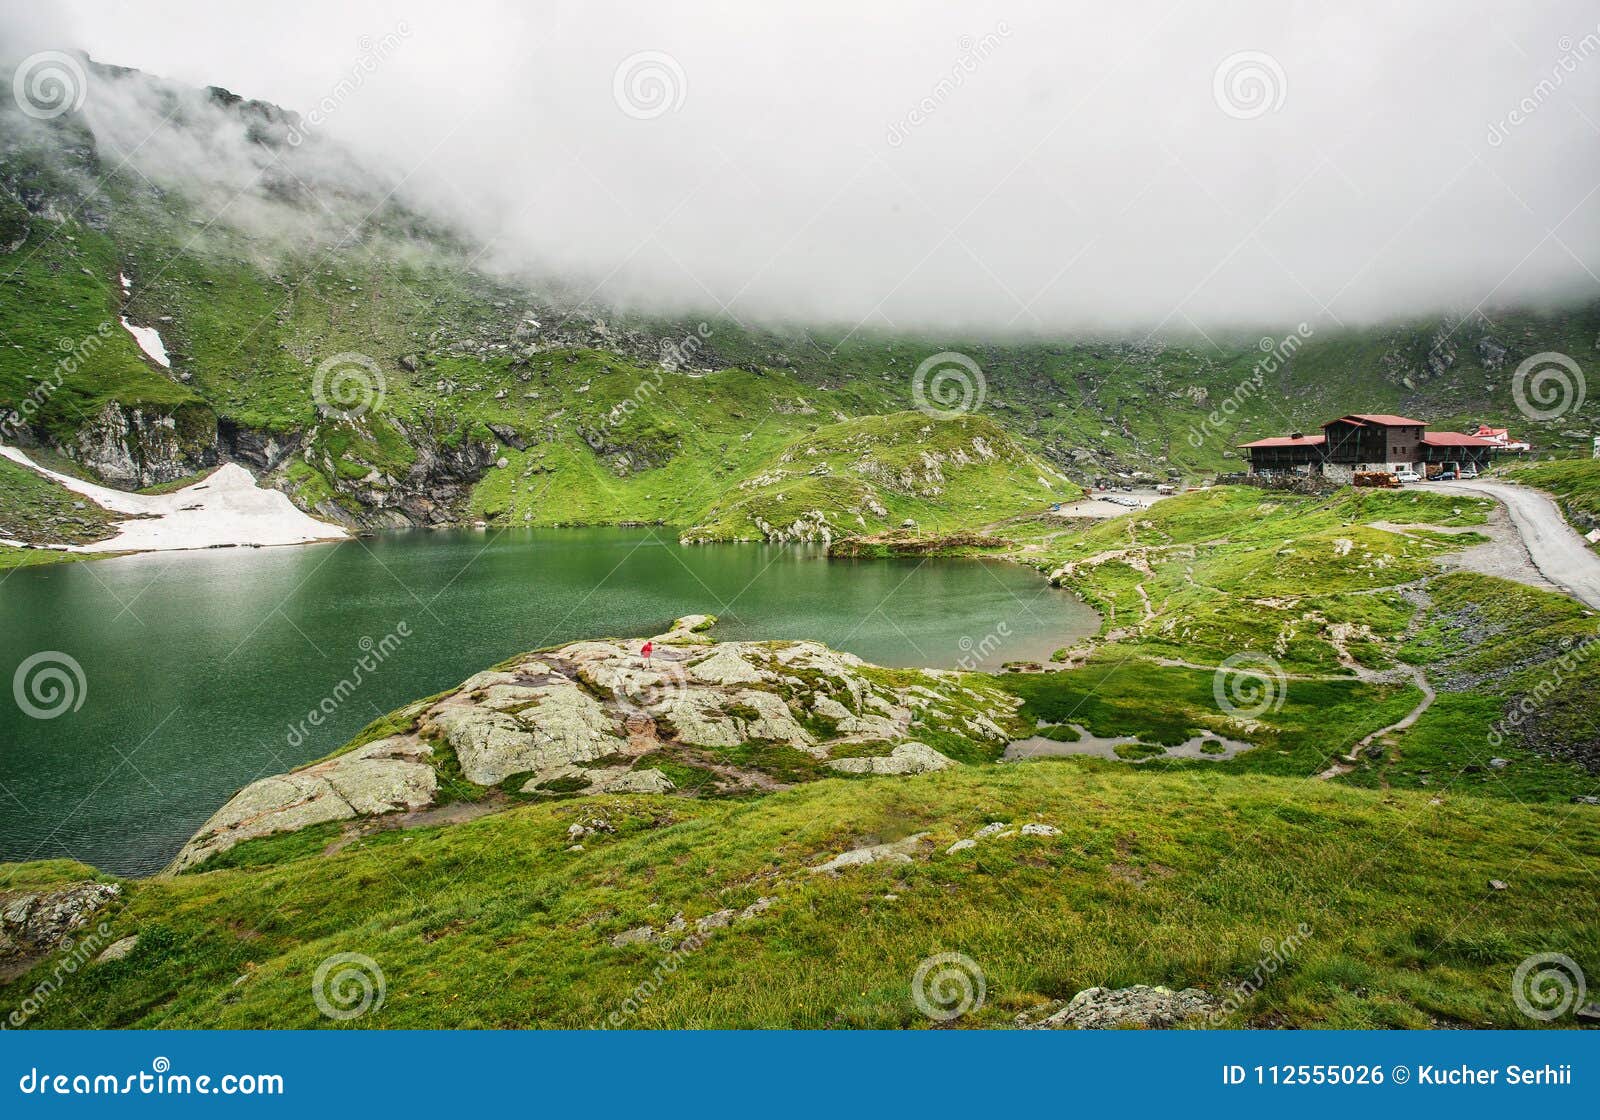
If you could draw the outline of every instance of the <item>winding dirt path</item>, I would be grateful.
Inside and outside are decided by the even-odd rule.
[[[1348,753],[1317,775],[1318,780],[1326,780],[1352,771],[1359,761],[1361,753],[1382,736],[1410,728],[1433,703],[1438,697],[1422,670],[1409,666],[1413,681],[1423,694],[1421,700],[1402,718],[1369,734],[1356,743]]]

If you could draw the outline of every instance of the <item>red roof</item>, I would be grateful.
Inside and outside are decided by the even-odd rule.
[[[1349,414],[1341,419],[1365,422],[1381,426],[1410,426],[1423,427],[1425,422],[1392,414]]]
[[[1475,436],[1452,432],[1423,432],[1422,443],[1426,445],[1440,447],[1493,447],[1498,446],[1492,441]]]
[[[1326,438],[1323,434],[1314,436],[1284,437],[1271,437],[1240,445],[1245,448],[1288,447],[1322,445]]]
[[[1474,435],[1485,438],[1502,437],[1508,436],[1508,429],[1504,428],[1494,428],[1481,423]]]

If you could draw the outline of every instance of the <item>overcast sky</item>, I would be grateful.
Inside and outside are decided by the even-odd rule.
[[[613,303],[677,310],[724,307],[739,318],[991,329],[1185,331],[1294,322],[1360,322],[1418,313],[1600,295],[1600,11],[1592,2],[1168,3],[921,4],[898,0],[773,4],[393,2],[280,1],[271,5],[53,0],[51,14],[0,15],[25,49],[77,46],[104,60],[321,113],[318,130],[380,160],[413,200],[468,223],[502,264],[569,276]]]

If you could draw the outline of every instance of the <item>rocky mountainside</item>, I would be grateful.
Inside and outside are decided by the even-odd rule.
[[[244,463],[307,510],[354,527],[485,521],[502,524],[657,522],[692,527],[693,538],[823,539],[917,522],[965,529],[1071,494],[1061,481],[1192,479],[1237,465],[1234,444],[1353,410],[1415,412],[1446,428],[1486,419],[1518,429],[1547,449],[1588,449],[1589,410],[1526,422],[1512,403],[1511,374],[1524,357],[1557,350],[1589,369],[1600,356],[1600,304],[1544,313],[1509,308],[1365,330],[1275,324],[1210,340],[913,338],[858,331],[651,319],[578,300],[560,282],[487,272],[479,245],[406,204],[402,190],[329,139],[302,135],[294,113],[217,88],[194,89],[84,59],[87,93],[79,108],[42,121],[12,105],[9,79],[0,92],[0,407],[6,441],[48,446],[100,479],[125,488],[173,482],[229,458]],[[905,430],[931,430],[943,480],[923,486],[902,456]],[[990,461],[950,422],[983,422]],[[929,424],[893,419],[917,409]]]

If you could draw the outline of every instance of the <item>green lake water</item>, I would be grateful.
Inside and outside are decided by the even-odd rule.
[[[1038,659],[1096,628],[1091,609],[1022,566],[975,560],[827,560],[818,549],[753,545],[681,547],[668,530],[597,530],[402,532],[332,545],[156,554],[13,570],[0,583],[0,834],[0,861],[71,857],[119,874],[148,874],[166,863],[196,827],[244,783],[298,766],[333,751],[371,720],[412,700],[446,689],[513,653],[588,637],[649,635],[686,613],[717,613],[722,640],[813,638],[888,666],[994,667],[1004,660]],[[49,664],[19,673],[30,658],[59,652],[81,666],[83,686],[68,682],[75,701],[52,719],[29,716],[16,695]],[[393,650],[318,728],[303,722],[375,646]],[[29,700],[44,711],[60,701],[46,692]]]

